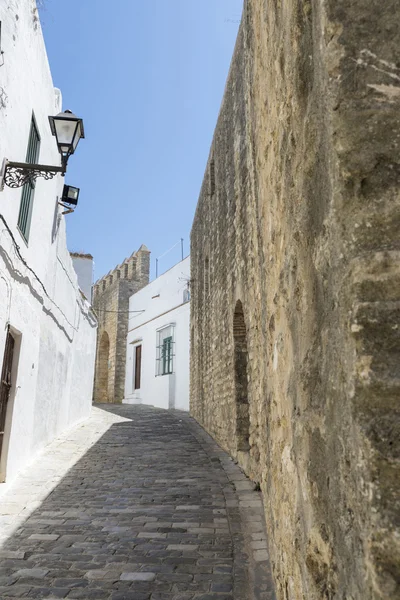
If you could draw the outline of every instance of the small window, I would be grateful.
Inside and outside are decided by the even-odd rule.
[[[18,228],[26,242],[28,241],[32,214],[33,202],[35,186],[35,181],[33,180],[28,182],[23,186],[18,221]],[[40,148],[40,138],[34,117],[32,116],[26,159],[26,163],[37,163],[38,161]]]
[[[156,366],[156,375],[158,376],[172,374],[174,365],[174,326],[170,325],[162,329],[157,332],[157,343]]]
[[[135,357],[134,366],[135,364],[134,379],[134,390],[139,390],[141,386],[141,367],[142,349],[142,345],[137,345],[134,349]]]

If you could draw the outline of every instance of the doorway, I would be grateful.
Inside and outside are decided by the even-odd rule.
[[[0,465],[2,462],[2,454],[4,446],[5,429],[7,413],[7,409],[10,397],[10,393],[12,385],[12,371],[15,343],[15,339],[9,330],[7,334],[1,374],[0,387]]]
[[[134,391],[140,390],[141,384],[141,374],[142,352],[142,345],[138,345],[134,347],[135,358],[134,359]]]

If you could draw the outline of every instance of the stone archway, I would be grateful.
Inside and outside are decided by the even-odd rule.
[[[95,402],[106,403],[109,401],[108,387],[109,381],[108,382],[109,366],[109,355],[110,343],[108,334],[105,330],[101,336],[98,349],[97,372],[95,382]]]
[[[250,428],[249,411],[248,382],[248,375],[247,370],[248,360],[247,337],[246,327],[244,317],[242,302],[238,300],[235,307],[233,322],[234,348],[235,393],[236,417],[236,430],[237,450],[248,452],[250,448],[249,441]]]

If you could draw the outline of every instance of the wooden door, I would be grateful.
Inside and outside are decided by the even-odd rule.
[[[11,377],[13,356],[15,341],[10,332],[7,333],[3,363],[0,384],[0,460],[2,450],[7,409],[11,386]]]
[[[136,390],[140,389],[141,383],[141,363],[142,351],[142,347],[143,346],[139,345],[135,347],[135,376],[134,389]]]

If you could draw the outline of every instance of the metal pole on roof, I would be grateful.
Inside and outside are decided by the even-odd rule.
[[[166,255],[171,251],[177,246],[179,245],[179,242],[181,245],[181,249],[182,261],[184,257],[184,249],[183,245],[184,239],[182,238],[180,238],[180,242],[178,240],[172,247],[157,258],[156,259],[156,277],[158,277],[158,265],[159,259],[163,258]]]

